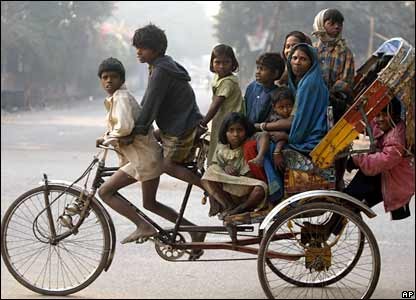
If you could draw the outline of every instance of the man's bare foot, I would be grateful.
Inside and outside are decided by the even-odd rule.
[[[145,224],[147,225],[141,225],[140,228],[136,228],[136,230],[127,237],[121,241],[121,244],[124,244],[136,241],[140,238],[147,238],[155,235],[157,232],[154,227],[149,224],[150,225]]]
[[[259,166],[263,166],[263,164],[264,158],[259,156],[256,156],[256,157],[248,161],[248,163],[251,163]]]

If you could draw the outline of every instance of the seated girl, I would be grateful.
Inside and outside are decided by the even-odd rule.
[[[250,209],[266,207],[267,185],[262,181],[252,177],[248,164],[244,159],[243,150],[243,145],[246,141],[255,131],[254,126],[241,113],[232,112],[227,115],[221,125],[219,133],[219,142],[215,151],[212,163],[204,174],[201,181],[202,185],[217,202],[214,201],[210,204],[217,207],[211,207],[209,215],[212,216],[221,212],[220,218],[230,215],[241,213]]]

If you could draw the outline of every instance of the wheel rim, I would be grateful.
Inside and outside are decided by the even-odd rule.
[[[379,273],[379,263],[378,248],[374,245],[372,237],[368,237],[368,229],[362,228],[362,221],[352,219],[347,216],[349,220],[339,240],[331,249],[331,262],[328,268],[307,268],[305,248],[300,245],[301,231],[297,224],[301,224],[306,221],[317,224],[323,219],[327,219],[327,212],[320,216],[309,218],[299,218],[293,223],[293,217],[302,214],[301,210],[279,224],[274,230],[275,234],[286,234],[295,233],[295,238],[272,241],[273,234],[269,236],[265,249],[286,254],[304,254],[298,261],[291,261],[280,259],[268,259],[263,255],[261,263],[262,272],[264,277],[263,287],[270,298],[290,298],[325,299],[332,298],[336,299],[369,297],[375,287],[374,279]],[[290,219],[293,226],[289,231],[287,226]],[[331,235],[328,243],[336,237]],[[313,211],[309,208],[308,212]],[[326,257],[322,254],[321,258]],[[318,211],[323,209],[314,209]]]
[[[37,292],[47,294],[68,294],[87,286],[94,278],[97,272],[101,272],[104,257],[108,251],[108,240],[104,232],[102,215],[93,208],[76,235],[72,235],[54,245],[48,242],[49,226],[45,212],[38,219],[38,226],[33,231],[33,223],[36,217],[44,209],[44,192],[40,190],[22,199],[9,215],[2,229],[3,255],[6,264],[14,277],[27,287]],[[65,192],[51,207],[57,235],[65,232],[69,229],[64,227],[58,222],[58,217],[63,214],[65,207],[77,199],[78,193]],[[55,199],[63,190],[50,189],[50,199]],[[72,216],[73,224],[77,222],[79,215]]]

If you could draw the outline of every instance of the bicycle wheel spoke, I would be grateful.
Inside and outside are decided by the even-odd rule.
[[[99,259],[94,258],[86,255],[85,253],[81,253],[73,250],[72,249],[70,250],[66,247],[64,243],[62,243],[61,246],[63,250],[67,251],[68,254],[79,262],[83,265],[81,261],[88,263],[88,260],[99,262]],[[96,253],[99,253],[97,250]],[[90,265],[94,266],[91,264],[90,264]]]

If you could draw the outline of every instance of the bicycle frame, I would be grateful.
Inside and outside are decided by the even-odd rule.
[[[253,232],[253,226],[236,226],[234,229],[226,226],[182,226],[180,225],[182,221],[193,185],[188,183],[178,216],[173,229],[165,229],[158,224],[137,207],[129,201],[122,195],[116,192],[116,196],[128,202],[131,206],[135,208],[137,214],[138,214],[158,230],[159,234],[158,238],[164,243],[170,245],[174,245],[179,249],[222,249],[235,250],[253,254],[257,254],[257,250],[250,249],[234,245],[234,242],[230,243],[207,243],[201,242],[183,243],[179,245],[175,242],[177,236],[179,232],[202,232],[206,233],[213,232],[227,232],[231,234],[238,232]],[[112,175],[119,169],[112,167],[105,167],[105,159],[106,153],[104,153],[103,158],[99,163],[93,186],[96,190],[103,182],[103,177],[107,177]],[[260,236],[249,240],[245,240],[245,245],[259,243],[261,240]],[[196,165],[192,165],[191,171],[196,172],[197,168]],[[108,148],[103,151],[113,150],[112,148]]]
[[[232,224],[223,226],[180,226],[183,218],[192,188],[193,184],[188,184],[180,209],[178,216],[173,228],[166,229],[162,227],[118,192],[116,196],[128,202],[135,210],[139,215],[153,226],[159,231],[158,239],[164,244],[172,246],[180,250],[212,249],[223,250],[229,250],[257,255],[259,251],[259,248],[248,247],[249,245],[260,244],[262,237],[261,230],[257,236],[250,236],[250,238],[242,239],[237,240],[238,232],[254,232],[254,226],[237,226]],[[97,169],[91,187],[90,193],[83,189],[81,191],[81,197],[85,197],[86,203],[81,212],[80,218],[76,224],[66,232],[57,236],[56,235],[50,208],[50,206],[59,196],[50,203],[48,195],[48,187],[49,181],[44,174],[45,196],[45,203],[49,221],[51,224],[51,232],[52,238],[50,242],[55,244],[69,236],[76,233],[88,214],[87,210],[90,203],[95,196],[96,192],[104,181],[104,177],[112,176],[119,168],[117,167],[106,167],[105,162],[108,150],[118,151],[111,147],[99,146],[105,150],[100,160],[97,155],[82,176],[72,183],[68,188],[72,186],[86,176],[91,171],[93,166],[98,163]],[[180,243],[176,242],[176,237],[180,232],[227,233],[231,236],[231,241],[225,242],[184,242]],[[268,258],[277,258],[289,260],[295,260],[299,259],[304,255],[290,255],[269,251]],[[292,238],[292,234],[283,234],[277,235],[272,240]],[[257,259],[255,258],[236,258],[234,259],[212,259],[216,261]],[[196,164],[188,166],[194,172],[198,171]],[[209,261],[207,260],[198,260],[201,261]]]
[[[117,191],[116,196],[125,201],[135,209],[136,213],[148,222],[158,230],[159,234],[157,238],[161,243],[182,251],[189,250],[209,249],[214,250],[228,250],[257,255],[259,254],[259,248],[249,247],[251,245],[260,244],[263,237],[264,225],[259,227],[257,236],[249,235],[249,238],[241,239],[237,239],[238,232],[254,232],[254,226],[239,226],[232,224],[226,224],[223,226],[183,226],[181,225],[193,184],[188,184],[174,227],[166,229],[162,227]],[[105,161],[109,150],[118,151],[111,147],[99,146],[105,150],[100,160],[96,155],[93,161],[81,177],[68,186],[68,188],[72,186],[91,172],[94,165],[98,163],[96,172],[92,183],[90,192],[86,192],[86,188],[80,189],[81,195],[81,199],[84,195],[86,203],[80,214],[80,218],[76,224],[66,232],[56,237],[52,216],[50,210],[50,206],[59,196],[50,203],[48,195],[48,181],[45,174],[45,202],[48,213],[48,219],[51,225],[52,243],[56,243],[77,232],[88,214],[88,208],[97,191],[104,181],[104,177],[112,176],[119,168],[117,167],[105,167]],[[180,232],[198,232],[218,234],[227,232],[230,236],[232,241],[216,242],[177,242],[176,239]],[[289,261],[295,261],[304,257],[305,253],[293,254],[287,254],[274,251],[268,250],[266,256],[270,259],[283,259]],[[276,234],[271,241],[286,239],[293,239],[299,232],[290,232],[292,233]],[[233,258],[231,259],[220,259],[198,260],[199,261],[219,261],[252,260],[257,258]],[[196,164],[191,164],[186,166],[195,173],[199,171],[203,173],[204,169],[198,168]],[[112,254],[114,253],[115,245],[115,235],[114,226],[112,226],[113,240]],[[111,223],[112,224],[110,216],[106,213]],[[108,263],[106,270],[110,267]],[[173,261],[182,261],[180,260],[170,260]]]

